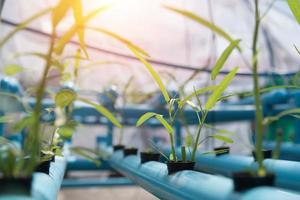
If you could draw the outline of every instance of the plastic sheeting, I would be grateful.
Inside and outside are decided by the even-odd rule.
[[[252,34],[254,25],[253,6],[253,1],[249,0],[238,1],[234,0],[191,0],[187,1],[181,0],[123,0],[117,1],[107,0],[103,1],[95,0],[83,1],[86,13],[91,10],[104,4],[114,2],[108,10],[98,16],[90,22],[89,26],[100,27],[117,33],[130,40],[147,51],[152,59],[170,63],[200,68],[206,66],[211,67],[224,48],[229,44],[219,36],[214,37],[213,33],[208,29],[165,9],[162,5],[169,5],[189,10],[215,23],[235,38],[241,38],[244,60],[239,53],[235,52],[226,63],[225,69],[229,70],[237,65],[241,67],[240,72],[251,72],[246,62],[250,63]],[[259,2],[262,14],[272,6],[264,18],[261,26],[259,44],[259,70],[267,72],[290,72],[299,69],[299,57],[292,44],[300,44],[300,28],[296,23],[285,1],[277,1],[265,0]],[[118,62],[114,64],[100,65],[88,69],[81,70],[77,83],[81,88],[99,90],[110,84],[124,85],[130,77],[134,75],[135,90],[141,90],[145,92],[153,91],[157,88],[149,75],[139,62],[134,61],[90,49],[90,57],[95,61],[105,61]],[[25,86],[34,84],[37,79],[36,73],[40,73],[43,65],[43,61],[33,57],[21,57],[12,59],[12,54],[17,52],[46,51],[48,38],[32,33],[23,31],[10,41],[2,51],[2,65],[14,62],[21,64],[27,69],[19,77]],[[20,22],[34,13],[50,6],[55,5],[56,1],[48,0],[41,1],[27,0],[7,0],[4,6],[2,18],[14,22]],[[87,31],[86,40],[89,45],[119,53],[131,55],[129,50],[119,42],[102,34]],[[170,89],[176,89],[193,71],[172,68],[161,65],[154,65],[161,74]],[[45,16],[29,25],[31,27],[49,34],[51,27],[50,16]],[[63,34],[73,22],[72,12],[61,24],[58,30],[59,34]],[[192,90],[193,85],[197,87],[207,82],[207,76],[203,73],[186,87]],[[243,84],[232,84],[236,87],[251,88],[251,78],[236,78],[235,83],[243,82]],[[77,47],[70,44],[65,51],[65,55],[74,55]],[[10,26],[2,24],[1,29],[2,36],[10,30]],[[73,63],[69,61],[69,66]]]

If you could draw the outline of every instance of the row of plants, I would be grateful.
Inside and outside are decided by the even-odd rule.
[[[219,84],[198,89],[194,88],[194,92],[186,96],[170,97],[165,85],[158,74],[147,60],[137,52],[134,52],[137,58],[143,63],[163,94],[165,101],[168,115],[164,116],[158,113],[148,112],[141,116],[135,126],[140,126],[152,118],[158,120],[169,135],[171,153],[169,157],[163,154],[158,148],[153,145],[154,149],[164,156],[167,161],[168,170],[170,174],[177,171],[185,169],[194,169],[195,159],[199,145],[205,140],[209,138],[213,138],[228,143],[233,143],[232,139],[218,133],[213,134],[201,141],[200,140],[201,130],[205,127],[211,128],[205,121],[210,110],[214,108],[215,104],[219,101],[238,94],[234,94],[222,96],[224,92],[238,71],[238,67],[236,67],[226,75]],[[283,88],[299,89],[298,85],[286,85],[261,89],[260,88],[258,72],[259,55],[258,48],[258,40],[261,21],[268,11],[261,15],[258,0],[254,0],[254,27],[252,45],[252,56],[251,61],[253,85],[253,92],[245,94],[248,96],[253,96],[255,101],[255,122],[256,134],[255,147],[253,150],[253,156],[258,165],[257,171],[244,171],[232,174],[232,177],[234,181],[236,190],[241,190],[262,185],[274,185],[275,178],[275,174],[271,172],[267,172],[263,162],[264,158],[271,158],[271,150],[264,150],[262,145],[263,139],[263,131],[265,126],[283,117],[290,115],[298,118],[299,108],[284,111],[274,116],[264,117],[261,102],[261,93],[268,92],[274,89]],[[243,53],[239,45],[240,39],[234,39],[221,28],[199,16],[186,10],[177,9],[173,7],[165,6],[165,8],[190,19],[208,28],[229,42],[228,46],[217,60],[211,71],[211,80],[215,80],[220,71],[233,50],[237,49],[239,53]],[[183,111],[186,105],[190,105],[197,115],[199,120],[198,128],[194,135],[188,134],[185,139],[185,144],[181,148],[181,159],[178,155],[174,141],[174,132],[173,128],[174,122]],[[141,152],[141,163],[151,160],[157,161],[159,158],[159,153]],[[287,1],[293,13],[299,22],[299,15],[300,3],[297,1]],[[203,104],[198,96],[205,93],[210,93],[207,101]],[[124,149],[124,155],[137,154],[137,149]],[[195,97],[197,102],[195,104],[190,100]],[[115,150],[122,148],[119,144]],[[229,150],[224,148],[220,152]],[[191,154],[187,157],[187,151]]]

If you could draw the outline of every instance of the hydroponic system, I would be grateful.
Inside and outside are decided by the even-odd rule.
[[[247,0],[243,1],[227,0],[186,1],[182,0],[169,1],[125,0],[58,0],[54,1],[14,0],[0,0],[1,25],[0,45],[0,200],[129,199],[210,200],[300,200],[300,85],[299,81],[300,39],[300,0],[294,0]],[[143,191],[142,195],[129,195],[131,187]],[[117,199],[111,189],[122,191]],[[96,189],[93,194],[89,188]]]

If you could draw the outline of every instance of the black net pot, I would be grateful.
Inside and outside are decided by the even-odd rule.
[[[249,172],[235,172],[237,173],[233,173],[232,178],[234,182],[234,187],[235,191],[240,191],[256,187],[261,186],[274,186],[275,179],[275,175],[272,173],[267,173],[266,176],[262,177],[255,175]]]
[[[122,145],[118,144],[120,145],[115,145],[113,146],[113,150],[114,152],[119,150],[123,150],[125,147],[126,146]]]
[[[187,170],[194,170],[195,162],[187,161],[176,161],[178,162],[171,161],[167,161],[166,165],[167,163],[168,173],[169,175],[180,171]]]
[[[272,150],[262,150],[263,155],[264,159],[268,159],[272,158]],[[255,151],[252,151],[252,155],[254,159],[255,163],[257,160]]]
[[[140,153],[141,163],[145,163],[151,161],[159,161],[160,159],[160,155],[159,153],[147,152],[142,152]]]
[[[131,155],[137,155],[138,149],[136,148],[126,148],[122,151],[124,152],[124,157]]]
[[[220,147],[214,148],[215,154],[217,156],[225,155],[230,153],[230,147],[227,146],[224,146]]]
[[[46,161],[45,161],[41,163],[37,166],[35,171],[38,172],[44,173],[49,175],[50,166],[51,162],[50,160]]]
[[[6,177],[0,178],[0,196],[3,195],[9,194],[30,196],[31,195],[32,177],[30,176],[31,177],[23,178],[4,178]]]

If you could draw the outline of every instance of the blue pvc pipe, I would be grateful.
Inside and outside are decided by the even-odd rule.
[[[50,166],[49,175],[42,173],[38,173],[38,172],[33,174],[33,178],[31,195],[30,197],[26,196],[16,195],[13,194],[0,196],[0,200],[53,200],[57,199],[57,197],[61,184],[63,178],[66,165],[65,159],[61,157],[56,157],[54,162],[52,162]]]
[[[258,167],[257,163],[254,161],[253,157],[248,156],[236,155],[231,155],[229,154],[220,156],[210,155],[202,155],[199,152],[196,157],[196,161],[195,170],[208,173],[214,174],[218,174],[230,177],[234,172],[238,172],[248,170],[256,170]],[[269,159],[265,159],[264,163],[267,170],[276,174],[275,186],[283,188],[295,190],[300,191],[300,162]],[[170,150],[168,149],[164,149],[164,153],[169,154]],[[180,157],[180,150],[176,150],[179,157]]]
[[[105,161],[101,161],[101,164],[98,166],[91,162],[87,160],[79,158],[71,158],[73,159],[68,159],[66,170],[69,171],[73,171],[90,170],[109,170],[110,168],[107,162]]]
[[[280,148],[280,156],[279,158],[283,160],[300,161],[300,146],[299,144],[295,144],[287,142],[283,142],[285,143],[281,143]],[[275,142],[264,142],[264,144],[263,144],[265,149],[270,149],[274,150],[275,148]]]
[[[133,181],[159,198],[164,199],[180,200],[184,199],[187,200],[191,199],[220,200],[247,199],[252,198],[257,200],[262,199],[267,196],[270,199],[278,199],[276,195],[281,194],[285,194],[280,196],[280,200],[291,199],[300,199],[299,194],[289,192],[275,188],[269,187],[255,188],[244,193],[235,193],[233,190],[233,183],[231,179],[224,177],[211,175],[187,170],[176,173],[173,175],[167,175],[167,168],[165,164],[157,162],[149,162],[144,164],[140,164],[140,160],[138,156],[130,156],[123,158],[122,152],[118,151],[111,156],[108,161],[112,167],[129,178]]]
[[[215,174],[221,174],[229,177],[232,173],[251,169],[253,170],[257,169],[257,164],[252,157],[232,155],[223,155],[218,157],[205,155],[198,155],[196,160],[196,164],[195,169],[200,171],[204,171]],[[278,187],[296,190],[300,192],[300,162],[268,159],[264,160],[264,162],[267,171],[272,172],[276,174],[276,178],[275,185]]]
[[[76,179],[64,179],[62,183],[62,188],[76,188],[81,187],[79,188],[88,187],[105,187],[124,186],[130,186],[134,185],[132,181],[131,181],[127,178],[122,177],[120,178],[102,178]]]

